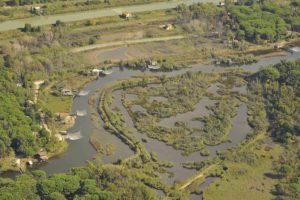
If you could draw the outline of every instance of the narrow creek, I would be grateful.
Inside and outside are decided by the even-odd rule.
[[[214,182],[220,179],[219,177],[207,177],[205,181],[204,183],[203,181],[203,183],[199,185],[199,189],[203,189],[207,187]],[[201,194],[190,194],[190,198],[188,199],[193,200],[201,200],[203,199],[203,195]]]

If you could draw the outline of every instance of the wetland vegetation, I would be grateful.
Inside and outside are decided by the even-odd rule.
[[[299,35],[299,0],[268,0],[263,1],[227,1],[223,4],[203,3],[188,5],[182,4],[173,9],[138,12],[127,19],[114,16],[67,22],[60,20],[51,25],[34,26],[29,23],[19,30],[0,31],[0,169],[2,173],[0,180],[0,199],[106,199],[153,199],[182,200],[203,198],[208,199],[300,199],[299,126],[300,70],[299,53],[296,47]],[[159,1],[118,1],[1,1],[0,20],[23,18],[61,13],[135,4],[150,3]],[[150,39],[177,37],[180,39],[155,42]],[[8,170],[20,171],[24,173],[16,176]],[[104,46],[99,48],[91,48],[90,44]],[[110,73],[106,75],[100,74],[100,69]],[[80,135],[74,142],[72,135]],[[113,12],[124,12],[113,8]],[[148,38],[148,43],[140,42]],[[137,41],[130,44],[126,41]],[[289,60],[279,62],[283,58]]]
[[[125,93],[134,94],[139,97],[132,100],[126,99],[126,94],[123,99],[124,105],[128,108],[135,125],[139,132],[146,134],[150,137],[162,141],[176,149],[184,150],[185,154],[189,154],[200,150],[206,153],[205,145],[216,145],[226,141],[232,126],[232,119],[236,114],[236,108],[240,104],[230,96],[220,96],[206,92],[210,85],[222,80],[228,74],[233,78],[242,79],[238,76],[245,76],[246,73],[240,72],[229,72],[223,73],[194,73],[188,72],[177,77],[168,78],[164,80],[156,87],[146,85],[139,87],[127,89]],[[188,119],[198,121],[198,128],[190,128],[188,122],[175,121],[174,125],[169,123],[167,127],[159,124],[162,119],[167,118],[191,111],[192,111],[197,103],[207,96],[214,100],[214,104],[205,108],[210,111],[210,115],[201,116],[201,110],[197,111],[200,114],[194,119]],[[146,111],[137,111],[133,112],[130,108],[134,105],[141,105]],[[149,102],[149,98],[154,96],[165,97],[164,101],[155,101]],[[230,82],[232,87],[238,83]],[[197,137],[192,134],[197,130]],[[202,128],[201,123],[204,124]]]

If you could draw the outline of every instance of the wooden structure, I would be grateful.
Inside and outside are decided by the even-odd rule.
[[[132,17],[132,13],[128,12],[129,11],[126,11],[122,12],[123,13],[119,16],[126,19],[127,19],[131,17]]]
[[[167,25],[163,25],[163,29],[168,30],[173,30],[174,29],[174,25],[172,24],[165,24]]]

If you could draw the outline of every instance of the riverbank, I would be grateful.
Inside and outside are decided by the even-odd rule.
[[[68,142],[61,142],[59,146],[60,147],[55,150],[56,151],[51,153],[47,153],[47,161],[39,161],[34,158],[28,157],[24,158],[20,157],[16,157],[15,155],[8,156],[4,158],[0,159],[0,177],[7,172],[11,173],[15,175],[25,173],[33,167],[33,169],[38,168],[39,165],[44,164],[46,163],[44,162],[48,162],[48,159],[52,159],[58,157],[68,150]]]

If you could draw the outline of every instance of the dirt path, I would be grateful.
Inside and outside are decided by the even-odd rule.
[[[221,162],[213,164],[212,164],[196,175],[191,177],[185,181],[185,183],[180,187],[179,188],[180,190],[184,189],[200,178],[204,177],[206,173],[214,167],[218,166]],[[258,135],[245,145],[239,150],[237,151],[243,151],[243,150],[251,145],[257,141],[264,138],[267,135],[265,134],[258,134]]]
[[[44,84],[44,80],[37,80],[39,81],[34,81],[34,103],[37,103],[39,90],[41,85]]]
[[[80,52],[96,49],[100,48],[113,47],[126,45],[133,44],[143,43],[156,42],[174,40],[178,40],[183,39],[186,37],[182,35],[177,35],[175,36],[162,37],[154,38],[147,38],[132,40],[126,40],[122,41],[112,42],[101,44],[90,45],[82,47],[72,49],[71,52],[75,53]]]
[[[187,183],[185,183],[179,188],[180,190],[184,189],[194,182],[195,181],[200,178],[204,177],[205,176],[205,172],[206,173],[214,167],[218,165],[217,164],[213,164],[211,165],[202,171],[198,174],[190,178],[188,178],[190,179],[185,182]]]

